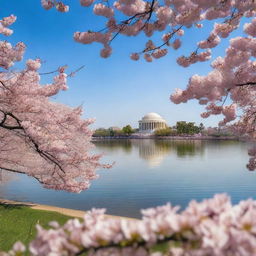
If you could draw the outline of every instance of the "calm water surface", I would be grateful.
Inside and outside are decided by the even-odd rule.
[[[103,161],[107,163],[117,162],[111,170],[99,170],[100,178],[92,182],[91,188],[79,194],[73,194],[61,191],[45,190],[37,181],[30,177],[23,175],[11,176],[10,180],[0,186],[0,197],[13,200],[25,201],[83,210],[87,210],[93,207],[106,208],[108,214],[136,217],[140,217],[140,209],[161,205],[167,202],[185,207],[191,199],[200,200],[218,193],[226,192],[230,195],[234,203],[249,197],[256,198],[256,172],[250,172],[246,169],[248,144],[235,141],[167,141],[139,140],[123,141],[105,141],[95,142],[95,152],[105,152]]]

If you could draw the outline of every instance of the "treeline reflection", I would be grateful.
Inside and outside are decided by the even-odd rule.
[[[95,141],[94,143],[97,147],[104,151],[104,150],[109,151],[114,151],[121,150],[127,153],[138,152],[138,156],[142,159],[146,160],[150,166],[157,166],[169,155],[175,154],[179,158],[192,157],[200,155],[204,155],[206,145],[206,141],[196,140],[154,140],[142,139],[140,140],[109,140]]]

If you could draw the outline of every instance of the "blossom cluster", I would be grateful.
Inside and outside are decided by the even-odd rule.
[[[13,32],[14,31],[8,28],[8,27],[13,24],[16,20],[16,16],[12,15],[8,16],[10,17],[6,17],[1,20],[0,21],[0,34],[2,34],[6,36],[10,36]]]
[[[94,14],[103,16],[107,18],[105,33],[111,33],[105,44],[111,44],[112,38],[120,34],[128,36],[135,36],[143,32],[146,36],[150,37],[156,32],[163,32],[164,44],[158,46],[154,49],[143,49],[138,55],[144,54],[144,59],[149,62],[153,60],[155,55],[162,57],[165,55],[159,54],[159,48],[166,46],[173,46],[174,49],[178,49],[181,43],[180,38],[178,42],[176,37],[184,34],[180,30],[181,27],[192,28],[190,27],[203,28],[202,22],[216,20],[212,30],[207,38],[198,43],[199,48],[204,49],[214,48],[219,44],[222,38],[226,38],[235,30],[239,27],[240,22],[243,17],[250,18],[255,17],[256,2],[252,0],[232,0],[225,1],[217,0],[211,1],[189,0],[173,0],[157,1],[153,0],[149,2],[144,0],[117,0],[112,2],[108,1],[106,3],[95,0],[80,0],[81,5],[87,7],[94,4],[93,9]],[[42,6],[48,10],[55,6],[61,12],[68,11],[68,6],[61,1],[47,0],[42,0]],[[210,57],[202,57],[198,54],[200,60],[190,57],[182,57],[178,59],[178,64],[186,67],[198,61],[207,61]],[[77,31],[74,37],[77,42],[84,43],[89,43],[98,42],[97,37],[91,38],[91,34],[84,32],[78,32],[84,34],[82,40],[77,40]],[[256,32],[254,27],[256,22],[252,20],[252,22],[245,25],[245,30],[249,35],[254,36]],[[101,54],[102,57],[110,56],[110,50],[107,54]],[[133,61],[139,59],[131,57]],[[117,18],[122,20],[118,21]]]
[[[182,66],[185,67],[187,67],[192,64],[199,62],[203,62],[209,60],[211,57],[211,50],[209,49],[207,50],[199,53],[195,52],[191,53],[192,54],[188,57],[182,56],[177,59],[177,63]]]
[[[93,32],[89,31],[87,32],[76,32],[74,35],[74,40],[81,43],[85,44],[89,44],[93,42],[97,42],[103,44],[104,48],[101,51],[101,57],[105,58],[109,57],[112,51],[112,49],[108,44],[108,42],[111,38],[111,33],[107,33]]]
[[[202,41],[201,40],[198,44],[199,47],[203,49],[212,48],[216,47],[220,42],[220,37],[216,34],[212,33],[206,40]]]
[[[25,51],[25,44],[21,42],[17,43],[14,47],[9,42],[5,41],[0,41],[0,68],[8,69],[9,68],[14,65],[14,63],[21,60]],[[12,15],[6,17],[1,20],[0,21],[0,34],[2,34],[6,36],[10,36],[13,32],[14,31],[8,28],[8,27],[13,24],[16,20],[16,16]]]
[[[69,6],[64,4],[63,2],[59,1],[59,2],[52,0],[41,0],[42,7],[46,10],[48,10],[54,7],[60,12],[68,12],[69,10]]]
[[[60,226],[57,222],[50,222],[51,229],[45,229],[38,225],[36,238],[31,242],[28,249],[31,255],[45,256],[48,255],[77,255],[82,252],[86,252],[91,256],[103,255],[148,256],[161,256],[165,255],[182,256],[197,256],[201,255],[222,256],[232,255],[233,256],[250,256],[256,254],[256,201],[249,199],[233,206],[228,196],[224,194],[219,194],[210,199],[206,199],[201,202],[191,201],[185,210],[179,212],[179,207],[174,207],[169,203],[163,206],[142,210],[142,220],[135,220],[122,218],[106,217],[103,209],[93,209],[85,214],[83,221],[77,219],[69,220],[64,226]],[[169,247],[167,252],[158,252],[151,250],[154,245],[163,242],[168,243]],[[26,249],[20,242],[17,242],[11,251],[5,255],[15,255],[15,252],[24,253]]]
[[[114,14],[114,13],[113,9],[110,8],[105,5],[104,5],[100,3],[99,4],[95,4],[94,7],[94,14],[102,16],[105,16],[107,18],[111,18]]]
[[[22,60],[24,52],[25,52],[26,45],[22,42],[17,43],[15,46],[12,46],[11,43],[10,43],[6,41],[0,41],[0,67],[5,69],[9,69],[10,67],[14,65],[15,62]]]

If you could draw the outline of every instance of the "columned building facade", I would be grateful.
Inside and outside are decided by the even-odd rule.
[[[165,119],[162,118],[159,114],[155,113],[147,113],[139,122],[139,131],[142,132],[154,132],[154,130],[161,129],[163,129],[167,127],[167,123]]]

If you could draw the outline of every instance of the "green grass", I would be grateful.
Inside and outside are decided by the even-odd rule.
[[[58,223],[63,224],[72,217],[67,216],[54,212],[40,210],[36,210],[32,209],[27,206],[19,205],[12,205],[0,204],[0,251],[7,251],[11,249],[13,244],[17,241],[21,241],[26,245],[35,237],[36,231],[35,226],[37,223],[46,228],[48,227],[48,223],[53,220],[57,221]]]

